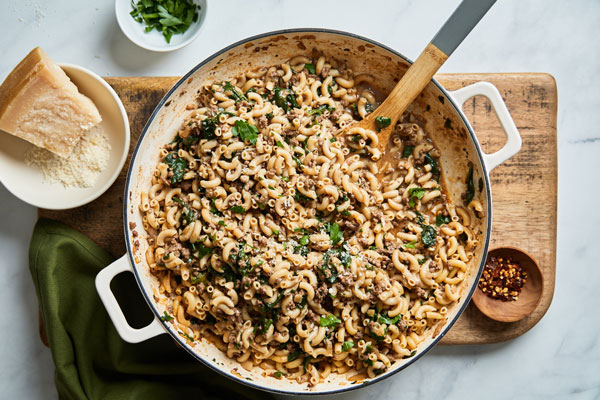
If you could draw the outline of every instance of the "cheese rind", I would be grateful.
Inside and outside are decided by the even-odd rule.
[[[48,57],[42,49],[37,47],[28,54],[12,71],[0,87],[0,129],[48,150],[62,157],[68,157],[84,132],[101,122],[101,117],[96,107],[90,99],[81,94],[62,69]]]

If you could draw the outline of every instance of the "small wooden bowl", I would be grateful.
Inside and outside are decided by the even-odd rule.
[[[488,261],[492,256],[509,258],[518,263],[527,274],[527,278],[521,292],[516,301],[505,301],[490,298],[477,287],[472,299],[474,303],[483,314],[492,319],[502,322],[514,322],[520,320],[533,312],[537,307],[541,301],[543,290],[543,277],[541,269],[535,260],[525,252],[517,248],[511,247],[499,247],[488,252]]]

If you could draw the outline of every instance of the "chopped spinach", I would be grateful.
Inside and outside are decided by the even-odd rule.
[[[413,241],[403,244],[403,247],[408,248],[414,249],[417,242],[418,241],[414,240]]]
[[[178,156],[176,152],[171,152],[165,156],[163,162],[168,166],[170,170],[173,174],[171,178],[171,184],[176,184],[183,180],[183,177],[188,166],[187,160],[183,158]]]
[[[321,317],[319,323],[320,326],[325,327],[334,327],[341,323],[342,321],[337,317],[332,314],[330,314],[326,317]]]
[[[421,234],[421,241],[425,247],[429,248],[430,247],[434,246],[436,242],[436,238],[437,234],[435,228],[429,225],[423,225],[423,231]]]
[[[274,98],[275,104],[283,109],[286,113],[292,108],[300,108],[297,102],[295,93],[288,89],[283,89],[279,87],[274,87]]]
[[[309,247],[305,245],[300,245],[302,246],[295,246],[294,249],[294,253],[297,254],[302,255],[300,256],[305,257],[309,254],[310,250]]]
[[[413,153],[414,149],[414,146],[404,146],[402,153],[402,158],[406,158],[410,157]]]
[[[191,342],[194,342],[194,338],[183,332],[181,331],[177,331],[188,340]]]
[[[219,211],[216,207],[215,199],[213,197],[210,201],[211,203],[211,207],[210,209],[211,213],[217,216],[223,216],[222,212]]]
[[[387,117],[379,116],[380,117],[376,117],[375,120],[378,132],[387,127],[391,124],[391,119]]]
[[[349,267],[351,260],[351,256],[345,244],[341,248],[331,249],[326,252],[323,258],[323,263],[320,268],[327,282],[332,283],[336,282],[338,278],[338,273],[336,267],[330,264],[330,259],[332,255],[338,258],[340,262],[344,267]]]
[[[436,226],[441,226],[441,225],[450,223],[451,219],[450,216],[439,214],[436,217]]]
[[[200,136],[198,135],[189,135],[181,140],[181,142],[184,148],[189,149],[192,145],[197,143],[200,139]]]
[[[295,360],[303,353],[299,351],[295,351],[290,353],[289,353],[287,358],[288,362],[294,361]]]
[[[390,318],[381,314],[380,313],[378,320],[379,323],[382,324],[393,325],[397,323],[402,317],[402,315],[400,314],[396,315],[394,318]]]
[[[155,29],[159,32],[161,32],[167,43],[169,43],[173,34],[182,34],[188,30],[192,23],[197,21],[199,11],[201,7],[190,0],[139,0],[136,2],[132,0],[131,3],[132,10],[130,14],[135,21],[139,23],[145,24],[144,31],[147,33]]]
[[[268,319],[263,317],[261,317],[261,329],[260,331],[262,334],[266,333],[269,328],[273,323],[273,320],[269,318]]]
[[[316,72],[315,67],[312,63],[308,63],[304,65],[304,68],[311,74],[315,74]]]
[[[308,365],[313,358],[312,356],[308,355],[307,355],[304,360],[303,367],[305,372],[307,371]]]
[[[222,85],[225,91],[230,91],[232,95],[229,95],[229,98],[234,99],[236,103],[238,103],[244,100],[248,101],[248,98],[238,91],[230,82],[226,81]]]
[[[173,320],[174,318],[165,311],[164,310],[164,314],[160,318],[162,321],[167,322]]]
[[[297,307],[297,308],[304,309],[306,307],[307,303],[307,295],[304,295],[301,300]]]
[[[183,210],[182,211],[180,219],[181,223],[182,221],[182,226],[186,226],[193,222],[196,218],[196,212],[192,209],[185,205]]]
[[[248,142],[254,145],[256,145],[257,140],[258,136],[258,128],[244,120],[239,119],[235,121],[234,127],[231,129],[233,136],[239,136],[243,141]]]
[[[218,114],[211,118],[207,118],[201,121],[200,127],[201,129],[201,133],[200,138],[210,140],[216,138],[216,129],[218,125]]]
[[[340,229],[339,225],[336,221],[334,223],[330,225],[329,233],[330,237],[331,240],[334,245],[340,242],[343,238],[343,233]]]
[[[436,180],[437,181],[439,181],[440,174],[440,170],[437,162],[435,158],[432,157],[429,153],[425,153],[424,155],[425,163],[431,165],[431,170],[432,174]]]
[[[206,283],[207,281],[207,279],[206,274],[202,273],[198,274],[200,275],[193,276],[190,278],[190,282],[193,284],[202,283]]]
[[[405,359],[413,357],[415,354],[416,356],[417,351],[415,350],[413,350],[410,354],[403,357],[403,359]]]
[[[271,310],[275,308],[279,303],[282,299],[284,295],[284,292],[281,292],[273,303],[265,303],[264,305],[266,310]]]
[[[238,205],[230,208],[230,212],[231,211],[234,213],[239,213],[237,214],[245,213],[246,211],[246,209],[242,206]]]
[[[305,195],[300,192],[296,189],[295,192],[295,200],[300,202],[302,203],[311,201],[314,200]]]
[[[323,104],[317,108],[309,110],[307,113],[308,116],[316,115],[317,116],[321,115],[326,111],[332,111],[336,109],[326,104]]]
[[[415,199],[421,199],[425,194],[427,192],[426,189],[420,188],[415,188],[410,188],[408,194],[409,198],[410,198],[409,202],[409,206],[414,207],[415,207]]]
[[[299,241],[300,244],[304,246],[308,245],[310,240],[309,239],[309,235],[303,235]]]
[[[467,205],[472,201],[474,197],[475,191],[473,180],[473,166],[472,163],[469,167],[469,169],[466,181],[465,205]]]

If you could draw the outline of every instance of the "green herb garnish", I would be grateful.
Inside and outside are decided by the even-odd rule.
[[[342,351],[345,352],[351,349],[354,345],[355,344],[351,341],[347,341],[343,343],[342,347]]]
[[[167,43],[169,43],[173,34],[182,34],[187,31],[191,24],[197,21],[200,7],[191,0],[140,0],[136,3],[132,0],[131,5],[133,9],[130,13],[134,20],[138,22],[146,25],[145,32],[149,32],[155,29],[162,33]]]

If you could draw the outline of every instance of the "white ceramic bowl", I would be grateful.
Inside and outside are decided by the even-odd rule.
[[[73,208],[89,203],[105,192],[117,178],[126,161],[130,142],[130,134],[129,121],[122,103],[115,91],[98,75],[84,68],[69,64],[59,64],[72,81],[78,88],[80,92],[88,97],[95,103],[102,117],[101,126],[108,138],[111,149],[107,167],[98,177],[95,184],[88,188],[64,187],[62,183],[50,183],[44,180],[42,171],[35,167],[27,165],[25,161],[25,153],[35,145],[0,130],[0,181],[13,195],[30,204],[37,207],[56,210]]]
[[[158,52],[167,52],[179,49],[187,45],[197,38],[203,25],[207,11],[207,0],[193,0],[200,8],[197,21],[191,24],[187,31],[182,34],[176,34],[171,37],[170,43],[167,43],[162,33],[155,29],[147,33],[145,31],[145,25],[134,20],[130,13],[133,9],[131,4],[131,0],[115,0],[115,9],[117,21],[123,33],[135,44],[145,49]]]

